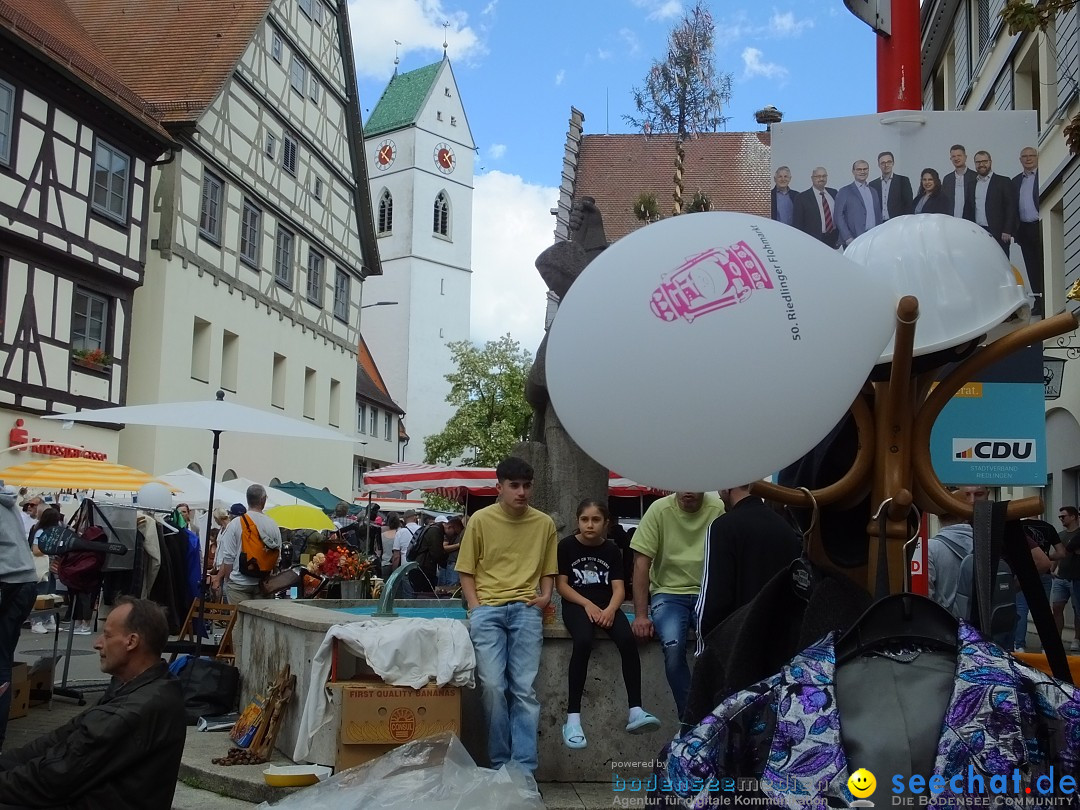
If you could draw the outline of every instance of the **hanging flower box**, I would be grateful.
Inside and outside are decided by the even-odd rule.
[[[73,349],[71,355],[71,360],[72,364],[83,368],[100,372],[106,371],[111,365],[113,361],[112,357],[100,349]]]

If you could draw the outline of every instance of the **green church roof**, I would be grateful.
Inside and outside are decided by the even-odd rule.
[[[401,74],[395,74],[384,91],[364,128],[365,137],[371,137],[383,133],[403,128],[414,123],[424,102],[427,98],[443,62],[436,63]]]

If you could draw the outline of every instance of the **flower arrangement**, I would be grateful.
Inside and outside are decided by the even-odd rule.
[[[91,349],[72,349],[71,355],[74,359],[79,360],[87,364],[96,366],[107,367],[113,362],[114,358],[109,355],[100,348],[95,348]]]
[[[339,580],[358,580],[365,579],[370,580],[376,573],[375,558],[362,555],[344,546],[339,545],[326,551],[315,554],[308,565],[308,570],[313,573]]]

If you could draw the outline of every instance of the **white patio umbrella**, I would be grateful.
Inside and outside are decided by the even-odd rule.
[[[356,438],[311,423],[224,400],[224,391],[218,391],[214,401],[204,400],[107,408],[47,416],[42,418],[54,420],[210,430],[213,434],[212,461],[208,499],[211,513],[215,494],[220,436],[221,432],[231,432],[354,443]],[[208,566],[209,543],[204,553],[204,572]]]

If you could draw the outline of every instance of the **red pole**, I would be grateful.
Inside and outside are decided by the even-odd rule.
[[[922,90],[920,56],[920,13],[919,0],[891,0],[891,36],[878,36],[877,51],[877,82],[878,113],[895,110],[917,110],[922,108]]]

